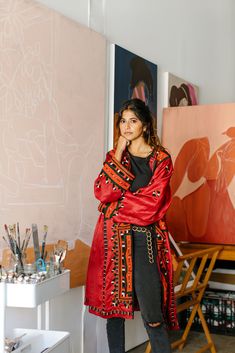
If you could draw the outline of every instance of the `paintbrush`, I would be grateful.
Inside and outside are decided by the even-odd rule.
[[[22,244],[21,249],[22,254],[24,251],[25,240],[24,238]]]
[[[14,232],[14,227],[13,225],[9,225],[8,228],[8,233],[12,240],[12,244],[14,245],[14,254],[16,254],[16,246]]]
[[[48,227],[47,225],[44,225],[44,234],[42,244],[41,258],[44,259],[44,255],[45,249],[46,239],[47,235]]]
[[[35,261],[37,261],[40,257],[41,259],[40,248],[39,244],[38,231],[37,224],[32,224],[32,234],[34,247]]]
[[[19,256],[20,258],[22,255],[19,245],[18,247],[18,245],[16,231],[16,224],[14,224],[13,227],[12,231],[13,233],[13,237],[14,239],[16,252]]]
[[[27,227],[25,233],[21,248],[21,252],[24,253],[25,252],[28,241],[28,230]]]
[[[16,225],[15,223],[12,227],[13,236],[15,241],[16,241]]]
[[[9,232],[7,225],[5,223],[4,227],[6,232],[7,237],[9,241],[10,248],[14,255],[15,253],[15,245],[13,240]]]
[[[17,222],[17,230],[18,244],[19,249],[21,249],[20,233],[19,226],[19,222]]]
[[[10,235],[11,235],[14,245],[14,250],[15,254],[16,254],[21,258],[22,255],[21,250],[18,245],[16,235],[16,225],[14,224],[13,226],[9,226],[9,229],[11,233]]]
[[[10,227],[9,225],[9,228],[10,230],[12,234],[11,233],[14,243],[15,253],[15,257],[19,259],[18,260],[22,269],[23,269],[23,253],[19,247],[17,242],[16,229],[16,224],[14,224],[14,225]]]
[[[48,253],[49,252],[45,251],[44,260],[45,262],[48,254]]]
[[[24,249],[25,252],[28,246],[31,235],[30,230],[30,228],[27,228],[26,231],[26,239]]]

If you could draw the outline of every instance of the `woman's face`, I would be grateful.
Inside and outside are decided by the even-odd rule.
[[[125,110],[122,114],[122,118],[120,120],[119,127],[121,136],[125,137],[127,140],[132,141],[137,139],[142,138],[144,129],[142,123],[138,117],[137,117],[133,111],[129,110]]]

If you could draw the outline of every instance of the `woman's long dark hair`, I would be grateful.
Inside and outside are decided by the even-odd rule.
[[[139,119],[142,123],[143,125],[146,129],[143,133],[143,137],[146,143],[157,150],[162,150],[164,149],[160,142],[160,140],[156,132],[156,129],[154,129],[154,125],[152,116],[149,108],[145,103],[145,102],[139,99],[135,98],[131,99],[124,102],[118,114],[118,117],[116,125],[120,136],[120,131],[119,127],[120,121],[122,117],[123,112],[127,110],[131,110]]]

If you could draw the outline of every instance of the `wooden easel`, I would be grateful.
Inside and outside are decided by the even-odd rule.
[[[190,308],[192,309],[189,319],[180,339],[172,343],[172,348],[174,349],[178,347],[182,350],[187,340],[188,335],[190,331],[196,314],[199,315],[207,342],[198,350],[194,353],[201,353],[209,349],[212,353],[216,353],[216,349],[201,308],[201,302],[216,260],[220,252],[224,248],[221,246],[213,246],[206,249],[197,251],[195,250],[190,253],[178,257],[178,265],[174,275],[174,288],[176,299],[184,299],[182,303],[177,305],[177,313],[181,312]],[[144,353],[151,353],[151,346],[149,342]]]
[[[195,251],[207,249],[212,246],[218,244],[212,244],[194,243],[178,242],[177,244],[184,255],[192,252],[193,251]],[[223,245],[223,248],[218,255],[217,260],[228,260],[235,261],[235,245]]]

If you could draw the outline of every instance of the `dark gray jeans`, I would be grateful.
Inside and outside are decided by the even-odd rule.
[[[152,353],[172,353],[167,332],[162,321],[163,321],[161,307],[161,283],[158,268],[156,262],[152,263],[149,262],[147,247],[146,235],[145,233],[133,232],[133,255],[134,287],[135,295],[138,301],[142,317],[151,345]],[[111,318],[107,320],[107,334],[110,353],[125,353],[125,319],[121,318]],[[148,326],[152,323],[160,323],[162,325],[155,327]],[[156,249],[153,245],[154,257],[156,259]]]

